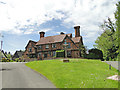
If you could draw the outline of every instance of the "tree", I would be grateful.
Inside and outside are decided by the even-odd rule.
[[[120,52],[119,54],[120,50],[119,48],[120,44],[120,1],[115,5],[117,5],[117,9],[115,13],[115,17],[116,21],[115,23],[112,22],[110,18],[109,17],[107,21],[104,21],[104,24],[102,25],[101,26],[104,31],[101,35],[102,36],[98,37],[96,41],[95,40],[96,45],[95,45],[97,48],[102,50],[103,52],[104,59],[109,60],[115,59],[118,58],[116,59],[120,58]]]
[[[99,59],[103,60],[103,54],[101,50],[94,48],[93,48],[88,51],[90,55],[91,53],[95,55],[91,57],[94,59]]]
[[[110,18],[109,17],[107,21],[106,22],[105,20],[103,25],[101,25],[101,28],[105,31],[101,34],[100,38],[99,36],[95,42],[97,44],[93,46],[95,46],[99,49],[102,50],[103,54],[103,58],[107,60],[109,60],[116,59],[118,54],[118,48],[119,48],[117,40],[118,37],[116,35],[116,25],[112,22]]]
[[[82,44],[79,44],[79,53],[80,57],[84,57],[86,55],[87,47]]]
[[[117,5],[116,3],[117,7],[117,9],[115,13],[116,25],[116,36],[118,36],[117,40],[115,41],[118,43],[119,47],[120,45],[120,0]],[[120,60],[120,46],[119,48],[117,52],[119,53],[117,58],[119,59],[117,60]]]

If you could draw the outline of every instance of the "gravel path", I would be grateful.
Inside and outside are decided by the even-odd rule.
[[[111,66],[115,68],[120,71],[120,61],[102,61],[105,62],[110,65],[111,63]]]

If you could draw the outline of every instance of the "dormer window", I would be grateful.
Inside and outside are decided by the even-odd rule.
[[[46,45],[46,49],[49,49],[49,45]]]

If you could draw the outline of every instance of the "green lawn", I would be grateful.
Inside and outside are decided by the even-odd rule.
[[[100,61],[101,60],[96,60],[78,59],[70,59],[70,62],[68,63],[63,63],[60,59],[58,60],[51,60],[35,61],[27,63],[25,64],[29,67],[34,70],[39,72],[46,77],[58,88],[118,88],[118,81],[105,79],[109,76],[113,75],[118,74],[118,71],[114,68],[113,67],[110,71],[109,69],[109,65],[105,63]]]

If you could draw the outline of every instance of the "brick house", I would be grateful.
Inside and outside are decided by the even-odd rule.
[[[67,56],[72,58],[76,58],[81,57],[80,46],[83,45],[82,36],[80,36],[80,26],[76,26],[74,27],[75,31],[75,37],[72,37],[72,33],[68,34],[63,34],[65,33],[61,32],[60,35],[51,36],[45,37],[45,32],[41,32],[39,33],[40,35],[40,40],[38,42],[32,41],[30,40],[25,48],[24,57],[30,56],[28,57],[32,58],[45,59],[49,59],[55,56],[56,54],[56,50],[64,50],[64,46],[63,46],[65,43],[68,44],[67,49]]]
[[[22,57],[24,52],[20,50],[21,51],[16,51],[12,57],[13,61],[14,60],[17,58],[21,58]]]

